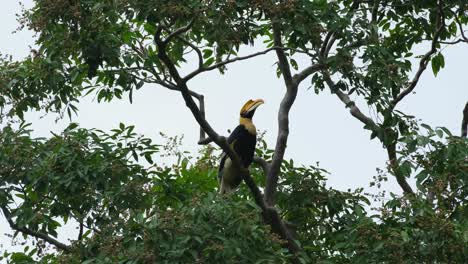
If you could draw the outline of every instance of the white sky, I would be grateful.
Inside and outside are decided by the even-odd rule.
[[[290,114],[290,134],[286,156],[295,160],[296,164],[312,165],[319,161],[321,167],[331,172],[328,183],[331,187],[342,190],[364,187],[370,191],[377,191],[368,187],[378,167],[383,168],[387,159],[385,152],[378,141],[369,141],[370,133],[362,128],[362,124],[350,115],[338,98],[326,91],[318,95],[307,89],[310,80],[306,79],[300,89],[299,94]],[[204,94],[206,99],[207,119],[219,134],[237,126],[239,109],[245,101],[251,98],[263,98],[266,103],[257,110],[254,120],[258,130],[267,130],[266,139],[270,147],[274,147],[277,125],[277,111],[284,92],[283,80],[276,78],[275,67],[276,57],[272,53],[252,60],[230,65],[225,75],[220,75],[216,72],[203,75],[192,81],[189,87]],[[83,100],[79,107],[79,115],[73,119],[83,127],[107,130],[117,127],[120,122],[130,125],[135,125],[138,132],[162,142],[157,133],[162,132],[172,136],[184,134],[186,150],[196,150],[199,129],[195,121],[178,93],[155,86],[147,86],[134,93],[133,105],[126,100],[98,104],[90,98]],[[408,96],[398,108],[406,113],[417,116],[424,122],[434,126],[445,126],[455,134],[459,134],[463,107],[468,98],[468,78],[466,62],[468,58],[467,44],[443,49],[446,66],[435,79],[430,68],[424,73],[416,90],[417,94]],[[10,54],[19,59],[29,54],[29,45],[33,45],[34,40],[31,32],[22,31],[13,35],[12,33],[18,26],[15,15],[20,10],[18,1],[10,0],[3,0],[0,12],[0,54]],[[55,124],[55,116],[46,117],[41,119],[39,114],[31,113],[26,116],[35,130],[35,136],[49,136],[51,131],[60,132],[66,125],[68,118]],[[10,239],[3,234],[12,232],[0,214],[0,252],[11,247]],[[385,190],[400,193],[400,189],[392,177],[382,186]],[[31,6],[33,0],[24,0],[26,7]],[[361,106],[361,110],[367,114],[367,107]]]

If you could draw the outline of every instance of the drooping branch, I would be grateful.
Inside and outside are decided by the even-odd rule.
[[[298,90],[298,84],[293,80],[289,63],[285,51],[280,47],[283,47],[281,38],[282,38],[280,26],[277,21],[272,23],[273,31],[274,45],[280,48],[275,50],[278,58],[278,64],[281,71],[286,88],[286,92],[281,102],[278,114],[278,132],[276,144],[273,157],[268,174],[266,178],[265,199],[266,203],[270,206],[274,206],[275,202],[275,197],[279,175],[281,171],[281,164],[283,160],[289,134],[289,112],[296,98]]]
[[[66,245],[51,237],[46,234],[36,231],[31,230],[23,226],[20,226],[15,223],[8,208],[5,206],[1,206],[1,209],[10,227],[14,230],[22,233],[28,235],[32,236],[36,238],[41,239],[56,247],[61,250],[65,251],[69,251],[70,250],[70,246]]]
[[[468,102],[467,102],[464,108],[463,113],[463,118],[461,128],[461,136],[462,138],[466,138],[467,137],[468,123]]]
[[[412,80],[409,84],[407,88],[406,88],[399,94],[395,98],[390,104],[390,110],[394,109],[398,103],[414,90],[417,85],[419,81],[421,76],[427,67],[429,62],[431,58],[437,51],[437,46],[439,42],[439,38],[445,26],[444,21],[444,17],[442,7],[439,1],[439,13],[436,24],[437,28],[434,34],[431,45],[431,49],[422,57],[419,63],[419,67],[415,75]]]

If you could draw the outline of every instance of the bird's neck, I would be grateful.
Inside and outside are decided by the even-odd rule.
[[[250,134],[256,135],[256,128],[252,121],[252,119],[243,117],[240,117],[239,123],[245,127]]]

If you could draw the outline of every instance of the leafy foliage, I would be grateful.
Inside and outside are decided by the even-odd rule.
[[[445,128],[433,128],[398,110],[398,103],[413,91],[429,63],[435,76],[446,66],[442,47],[468,41],[462,28],[468,23],[466,0],[412,1],[234,0],[230,1],[168,0],[41,0],[23,14],[20,23],[37,33],[38,51],[19,62],[3,56],[0,61],[0,206],[10,225],[20,233],[42,239],[59,247],[61,252],[42,252],[41,247],[5,254],[2,258],[11,263],[218,263],[228,260],[234,263],[452,263],[463,263],[468,257],[467,163],[468,140],[453,135]],[[170,138],[167,145],[155,144],[149,139],[134,132],[135,127],[122,125],[110,132],[83,129],[72,123],[63,133],[47,138],[33,138],[27,125],[14,126],[11,121],[23,120],[25,111],[40,110],[72,114],[77,111],[76,103],[85,95],[94,94],[99,102],[129,98],[146,84],[156,84],[172,90],[183,91],[191,79],[211,70],[226,73],[229,64],[263,55],[271,50],[279,54],[277,76],[287,78],[287,68],[299,72],[290,78],[296,86],[310,75],[313,89],[319,94],[328,87],[370,132],[370,138],[379,140],[389,154],[389,167],[376,178],[385,179],[387,174],[394,175],[406,194],[376,197],[359,190],[343,192],[326,187],[326,171],[315,166],[296,166],[292,160],[281,163],[276,202],[276,208],[302,250],[295,256],[285,248],[286,242],[272,233],[249,190],[245,187],[226,199],[215,196],[218,151],[210,146],[193,156],[180,150],[178,138]],[[77,225],[79,232],[70,246],[54,242],[62,225]],[[277,154],[262,141],[256,155],[269,162]],[[375,114],[375,118],[366,117],[349,95],[362,99]],[[265,187],[264,173],[260,167],[252,167],[251,174],[260,187]],[[244,45],[254,45],[260,52],[244,56],[239,55]],[[164,156],[175,157],[174,164],[167,166],[161,161]],[[409,177],[416,180],[415,192],[406,181]],[[311,61],[311,66],[303,69],[298,60]],[[423,46],[430,46],[426,52],[416,54]]]

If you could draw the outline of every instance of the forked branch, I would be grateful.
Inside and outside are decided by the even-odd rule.
[[[240,159],[227,142],[226,138],[218,135],[202,115],[200,110],[195,103],[185,80],[180,75],[174,63],[167,54],[165,49],[166,45],[159,37],[157,33],[155,36],[155,42],[158,47],[158,57],[166,66],[169,72],[177,85],[178,89],[181,93],[186,105],[192,113],[199,125],[216,144],[229,156],[232,161],[234,166],[241,168],[243,179],[251,191],[256,203],[262,210],[263,219],[273,228],[271,229],[282,238],[288,241],[288,247],[293,254],[301,250],[295,242],[293,237],[275,209],[268,206],[264,201],[262,193],[250,175],[248,169],[243,168]]]

